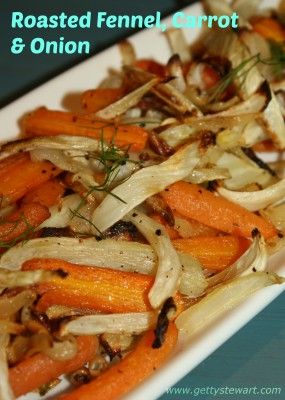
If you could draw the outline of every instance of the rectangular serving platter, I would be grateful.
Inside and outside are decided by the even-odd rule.
[[[124,400],[152,400],[157,398],[205,359],[247,323],[278,296],[284,289],[284,285],[265,289],[248,299],[238,307],[226,314],[208,328],[197,338],[187,343],[179,343],[175,353],[162,368],[157,371],[147,380],[127,396]],[[2,129],[0,133],[0,141],[9,140],[17,137],[19,132],[18,120],[26,113],[40,106],[46,106],[52,109],[64,109],[67,97],[77,96],[83,91],[97,86],[100,81],[104,78],[109,68],[120,68],[120,58],[118,47],[115,45],[83,62],[44,84],[0,110],[0,121]],[[155,28],[142,31],[130,37],[139,58],[154,58],[162,62],[166,62],[170,55],[169,47],[165,38],[161,31]],[[285,276],[285,250],[270,258],[270,269],[271,269]],[[53,399],[62,390],[67,387],[68,383],[64,381],[44,397],[34,393],[21,397],[21,400]],[[202,14],[202,7],[198,2],[184,9],[185,13],[197,16]],[[185,29],[185,34],[189,43],[197,38],[201,29]],[[278,2],[273,0],[263,1],[264,6],[273,6]],[[170,17],[163,20],[169,25]]]

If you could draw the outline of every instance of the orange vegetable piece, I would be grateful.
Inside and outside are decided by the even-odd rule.
[[[76,355],[73,359],[65,361],[55,361],[43,354],[39,353],[25,359],[15,366],[9,369],[9,378],[11,386],[15,396],[18,397],[38,388],[63,374],[66,374],[75,371],[81,367],[95,356],[98,346],[98,341],[97,337],[86,336],[77,338],[78,351]]]
[[[86,309],[99,311],[116,313],[133,312],[140,312],[152,310],[148,300],[148,293],[154,281],[154,277],[146,275],[103,268],[78,265],[57,259],[33,259],[25,262],[22,267],[23,270],[35,270],[39,269],[50,270],[61,270],[69,274],[65,279],[57,278],[42,283],[37,286],[37,292],[43,295],[37,305],[37,309],[42,312],[52,305],[64,305],[73,308]],[[181,310],[183,303],[182,297],[177,294],[175,298],[179,310]]]
[[[208,269],[221,270],[232,264],[246,251],[249,246],[250,241],[242,237],[226,236],[218,236],[214,237],[198,237],[186,239],[179,239],[172,241],[177,251],[190,254],[199,260],[204,267]]]
[[[5,203],[11,203],[16,201],[23,197],[27,192],[41,184],[58,175],[61,171],[61,170],[48,161],[36,162],[31,161],[28,153],[13,155],[4,160],[0,161],[0,197],[2,197]]]
[[[0,242],[4,242],[7,243],[18,238],[26,232],[28,233],[30,229],[34,228],[38,226],[50,216],[50,213],[47,207],[37,203],[28,203],[30,204],[25,204],[18,210],[9,215],[5,220],[0,222]],[[33,233],[31,230],[31,236]]]
[[[139,152],[143,150],[146,144],[148,138],[148,134],[143,128],[132,125],[117,125],[113,122],[94,118],[90,115],[81,115],[68,112],[49,110],[43,107],[36,110],[25,119],[24,124],[25,135],[29,137],[40,136],[51,136],[64,134],[67,135],[72,135],[92,137],[100,140],[102,138],[107,142],[114,142],[115,145],[122,148],[130,147],[131,150]]]
[[[273,40],[277,42],[284,42],[285,40],[285,31],[283,27],[280,22],[275,19],[269,17],[265,17],[263,18],[254,18],[250,21],[252,26],[253,30],[258,33],[266,39],[271,40]]]
[[[47,207],[51,207],[53,205],[58,204],[60,200],[63,196],[65,188],[63,184],[57,179],[53,179],[43,183],[26,194],[23,200],[24,204],[35,202],[39,203]]]
[[[173,211],[177,212],[186,218],[194,219],[204,224],[230,234],[247,237],[251,237],[252,230],[256,228],[262,233],[265,238],[271,238],[277,234],[276,228],[268,221],[263,218],[224,198],[204,189],[201,186],[181,181],[172,185],[161,193],[162,197]]]
[[[172,227],[168,224],[167,223],[161,215],[157,214],[153,214],[152,213],[151,218],[163,225],[167,232],[171,240],[176,239],[180,237],[179,233],[176,231],[174,227]]]
[[[162,77],[162,78],[166,76],[166,70],[165,66],[151,59],[139,59],[141,60],[137,60],[134,65],[135,67],[151,73],[158,76],[158,77]]]
[[[89,90],[84,92],[81,97],[81,103],[83,108],[85,112],[90,113],[94,113],[102,109],[115,102],[124,96],[124,88],[97,88],[99,89]]]
[[[154,333],[150,331],[144,334],[133,351],[128,354],[124,359],[117,364],[115,364],[105,371],[95,379],[89,383],[78,388],[67,394],[60,396],[60,400],[115,400],[120,398],[140,383],[150,375],[164,363],[170,355],[176,345],[178,333],[174,323],[170,323],[164,342],[161,348],[153,350],[152,345],[154,338]]]
[[[277,151],[277,150],[273,142],[269,139],[270,140],[265,140],[259,143],[256,143],[253,147],[254,151],[257,152],[270,152]]]
[[[186,219],[185,217],[178,214],[179,213],[174,213],[175,217],[177,218],[181,218],[188,222],[190,224],[189,231],[189,237],[208,236],[206,237],[212,236],[216,236],[222,233],[220,232],[222,231],[217,230],[193,219],[189,218]]]
[[[203,66],[202,73],[203,85],[204,83],[205,87],[207,90],[212,88],[216,86],[219,82],[221,78],[219,74],[213,67],[208,64],[204,64]]]

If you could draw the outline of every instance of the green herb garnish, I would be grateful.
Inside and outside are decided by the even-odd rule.
[[[93,222],[89,220],[80,213],[80,209],[86,204],[87,198],[95,192],[103,192],[111,195],[120,201],[126,203],[125,201],[118,196],[112,192],[112,185],[117,177],[120,171],[120,167],[124,165],[128,162],[136,164],[140,162],[129,159],[129,150],[130,146],[123,150],[116,147],[114,143],[115,135],[110,144],[106,144],[103,137],[103,129],[102,129],[99,149],[99,154],[88,154],[89,159],[97,160],[102,168],[102,172],[105,174],[105,178],[102,184],[91,186],[87,193],[82,199],[76,209],[70,211],[72,215],[72,218],[77,217],[87,222],[99,233],[101,237],[103,236],[102,232],[95,226]],[[120,184],[126,181],[129,177],[129,176],[119,181]]]
[[[116,133],[112,139],[111,143],[107,145],[104,141],[103,134],[103,129],[102,131],[100,141],[100,148],[99,155],[95,154],[89,157],[97,160],[102,168],[102,172],[105,174],[105,178],[102,184],[90,187],[90,191],[88,192],[87,197],[95,191],[104,192],[113,196],[124,203],[126,202],[117,196],[112,192],[112,185],[120,172],[120,168],[128,162],[138,164],[138,162],[130,159],[129,156],[129,152],[130,146],[123,150],[119,149],[115,146],[114,141]],[[130,177],[128,177],[121,180],[120,183],[122,183]]]
[[[103,237],[103,234],[97,227],[93,222],[79,212],[78,207],[77,208],[77,209],[72,210],[71,208],[70,211],[71,215],[72,213],[72,218],[76,217],[81,219],[85,221],[89,224],[99,233],[100,237]]]
[[[254,67],[260,63],[265,65],[269,65],[273,67],[273,73],[276,78],[280,78],[284,72],[285,64],[285,51],[284,46],[278,43],[274,42],[270,42],[271,56],[269,59],[262,59],[260,53],[250,57],[241,62],[238,66],[232,69],[229,73],[224,76],[216,86],[209,91],[209,98],[208,102],[210,103],[214,101],[220,100],[221,97],[230,86],[238,79],[242,79],[238,87],[242,87],[245,81],[248,74]]]
[[[261,61],[259,53],[243,61],[236,67],[232,69],[229,73],[224,76],[218,84],[209,91],[210,96],[209,99],[209,103],[220,99],[224,92],[233,84],[235,80],[243,78],[239,86],[243,85],[247,75],[250,71],[253,68]]]

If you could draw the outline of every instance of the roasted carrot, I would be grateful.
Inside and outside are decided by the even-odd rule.
[[[140,59],[135,62],[135,67],[151,73],[158,76],[158,77],[162,77],[162,78],[166,76],[166,70],[165,66],[151,59]]]
[[[28,236],[33,234],[33,229],[41,224],[45,220],[51,215],[47,207],[37,203],[28,203],[30,204],[25,204],[18,210],[9,215],[5,220],[1,221],[0,226],[0,242],[8,243],[18,238],[21,239],[21,236],[26,233]]]
[[[201,186],[181,181],[172,185],[160,194],[175,213],[176,211],[186,218],[194,219],[204,224],[228,233],[239,236],[250,237],[253,230],[256,228],[262,233],[265,238],[274,237],[277,233],[276,228],[268,221],[263,218],[224,198],[204,189]]]
[[[148,292],[154,281],[153,277],[136,273],[132,273],[103,268],[84,266],[73,264],[57,259],[34,259],[24,262],[22,270],[35,270],[39,269],[50,270],[61,270],[69,274],[65,279],[55,278],[37,286],[37,290],[42,296],[37,305],[39,311],[44,312],[49,307],[53,305],[63,305],[75,308],[86,309],[107,312],[143,312],[151,309],[148,299]],[[179,313],[183,306],[183,301],[181,296],[177,294],[175,298],[178,308]]]
[[[213,68],[212,66],[208,64],[204,64],[202,71],[202,79],[206,90],[208,90],[216,86],[219,82],[221,78],[220,74],[218,73],[217,69]]]
[[[96,119],[90,116],[86,115],[83,116],[68,112],[58,111],[52,111],[43,107],[38,109],[27,117],[24,121],[24,125],[25,135],[30,137],[37,136],[51,136],[63,134],[68,135],[88,136],[98,139],[102,138],[107,142],[114,142],[115,145],[122,148],[130,147],[131,151],[142,151],[146,144],[148,138],[148,134],[143,128],[132,125],[117,125],[113,122]]]
[[[54,289],[48,290],[41,285],[40,291],[45,291],[37,304],[37,311],[42,312],[46,312],[48,308],[54,305],[61,305],[90,312],[94,311],[116,313],[139,312],[150,311],[151,308],[147,299],[147,294],[149,289],[142,294],[134,294],[137,288],[132,289],[130,298],[125,300],[125,304],[116,291],[116,286],[113,290],[109,287],[109,298],[107,298],[106,289],[106,285],[101,287],[97,293],[92,295],[90,294],[91,284],[86,285],[86,281],[80,281],[70,280],[70,285],[74,285],[73,289],[68,289],[60,287]],[[174,297],[177,309],[176,315],[179,315],[185,308],[185,303],[181,294],[177,293]],[[124,293],[131,292],[124,288]],[[139,296],[144,298],[140,301]],[[134,302],[134,304],[129,304],[129,302]],[[98,287],[95,284],[95,289]]]
[[[130,311],[138,308],[144,310],[149,308],[146,293],[149,288],[151,283],[150,279],[141,279],[140,275],[127,274],[121,271],[117,272],[101,268],[96,268],[84,266],[78,266],[61,260],[45,259],[36,259],[25,262],[22,269],[26,270],[45,269],[49,270],[60,269],[69,274],[68,278],[62,280],[54,280],[47,285],[40,285],[37,290],[44,295],[37,306],[43,310],[54,304],[65,305],[82,308],[93,309],[104,311],[123,312],[124,309]],[[130,287],[127,282],[128,278],[130,283],[131,278],[134,278]],[[130,301],[130,297],[132,300],[129,306],[124,305]],[[112,285],[116,281],[115,286]],[[123,286],[126,282],[126,287]]]
[[[22,161],[27,159],[27,154],[22,153],[18,153],[5,158],[0,161],[0,175],[5,175],[5,171],[13,166],[21,165]]]
[[[184,238],[192,237],[205,236],[209,237],[210,236],[216,236],[222,233],[220,232],[222,231],[217,230],[193,219],[187,218],[187,219],[177,213],[174,213],[176,221],[176,228],[179,234]],[[187,227],[185,226],[183,230],[185,236],[182,235],[181,228],[181,224],[182,224],[181,220],[184,220],[187,225]]]
[[[47,207],[51,207],[53,205],[58,204],[64,193],[65,188],[63,184],[57,179],[53,179],[43,183],[26,194],[23,200],[23,204],[32,203],[38,203],[43,205]]]
[[[152,218],[156,221],[163,225],[167,232],[170,238],[170,239],[175,240],[173,239],[178,239],[180,236],[176,229],[172,227],[168,224],[167,223],[161,215],[157,214],[152,214],[151,217]]]
[[[273,40],[277,42],[284,42],[285,40],[285,31],[280,22],[277,20],[270,17],[263,17],[261,18],[257,17],[259,18],[254,18],[250,21],[252,27],[254,31],[258,33],[266,39],[271,40]]]
[[[268,139],[261,142],[257,143],[253,146],[253,150],[256,152],[272,152],[277,150],[272,140]]]
[[[170,323],[165,340],[161,348],[153,350],[152,345],[154,338],[154,333],[150,331],[144,334],[133,351],[128,354],[122,361],[112,366],[98,377],[89,383],[80,387],[77,389],[60,397],[60,400],[116,400],[120,398],[149,376],[165,362],[173,350],[177,342],[178,333],[174,323]]]
[[[48,161],[36,162],[32,161],[27,153],[14,155],[0,162],[0,197],[3,198],[3,203],[8,204],[17,201],[22,197],[30,190],[47,181],[61,172],[60,170]]]
[[[198,259],[205,268],[216,270],[221,270],[235,262],[244,252],[248,248],[250,241],[242,237],[226,236],[218,236],[214,237],[198,237],[187,239],[179,239],[172,241],[176,249],[184,253],[188,253]]]
[[[85,266],[80,266],[60,260],[50,259],[36,259],[25,262],[23,266],[23,270],[33,270],[37,269],[54,270],[60,269],[69,274],[65,279],[55,279],[38,286],[38,292],[42,294],[47,293],[38,304],[38,308],[42,311],[46,306],[50,306],[56,304],[79,308],[93,309],[98,311],[109,312],[136,312],[150,310],[147,294],[153,282],[153,278],[145,275],[112,270],[110,269]]]
[[[124,93],[124,88],[97,88],[99,89],[89,90],[84,92],[81,97],[81,103],[83,108],[85,112],[90,113],[96,112],[104,108],[123,97]]]
[[[32,356],[25,359],[17,365],[9,369],[9,377],[11,386],[15,396],[17,397],[25,394],[38,388],[63,374],[72,372],[78,369],[95,356],[98,346],[98,341],[96,337],[86,336],[77,338],[78,351],[76,355],[73,359],[66,361],[54,361],[47,356],[40,353]]]

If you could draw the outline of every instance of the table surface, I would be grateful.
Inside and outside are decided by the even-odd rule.
[[[204,391],[211,387],[219,388],[232,387],[248,388],[253,387],[281,387],[282,391],[280,395],[266,395],[266,399],[276,398],[285,399],[284,361],[285,329],[285,294],[283,294],[220,348],[175,386],[177,387],[192,388],[205,388]],[[11,38],[16,34],[10,27],[12,11],[21,11],[27,14],[53,14],[65,11],[71,14],[81,14],[89,10],[93,12],[102,10],[119,14],[150,14],[155,11],[160,10],[165,16],[177,9],[190,3],[190,1],[156,0],[142,2],[123,0],[118,1],[112,0],[104,1],[104,8],[99,0],[71,0],[67,2],[62,0],[50,0],[49,2],[30,0],[26,2],[15,0],[11,2],[5,1],[0,2],[0,107],[46,80],[80,61],[80,56],[48,55],[35,56],[28,53],[16,56],[11,54],[10,49]],[[96,33],[96,45],[93,49],[94,54],[133,32],[129,30],[104,30],[99,32],[84,31],[84,40],[93,40]],[[198,395],[196,390],[192,395],[182,394],[164,394],[160,400],[164,400],[172,398],[183,399],[195,397],[201,399],[218,398],[238,398],[249,399],[262,397],[251,395],[226,395],[222,396]],[[67,40],[78,39],[76,32],[69,30],[64,33]],[[43,32],[42,37],[47,36],[50,40],[60,34],[56,31]],[[22,32],[20,36],[27,38],[35,35],[34,30]]]

